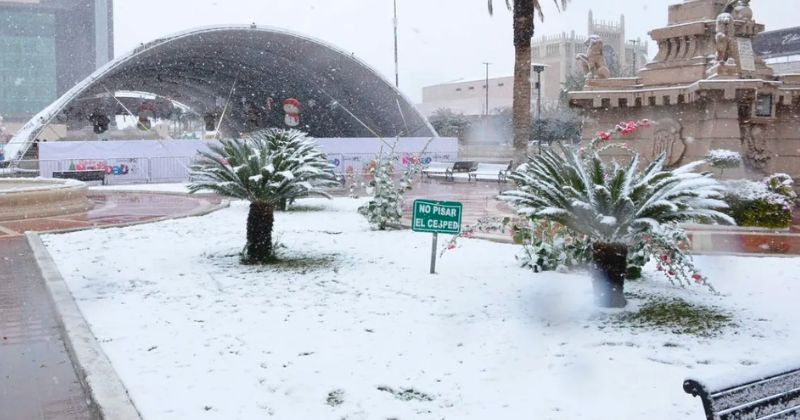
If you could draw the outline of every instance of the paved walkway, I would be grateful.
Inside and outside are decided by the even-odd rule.
[[[221,203],[221,198],[213,196],[185,196],[143,193],[91,192],[90,197],[95,203],[95,208],[87,213],[14,222],[0,222],[0,420],[74,420],[93,419],[86,397],[66,350],[57,315],[32,252],[23,233],[27,231],[47,231],[105,226],[159,220],[166,218],[183,216],[211,209]]]
[[[0,419],[48,419],[92,419],[85,394],[67,353],[56,314],[35,260],[24,236],[0,240],[0,333]]]

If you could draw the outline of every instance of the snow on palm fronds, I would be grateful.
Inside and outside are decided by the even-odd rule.
[[[696,162],[674,170],[664,170],[666,156],[662,154],[643,170],[639,170],[639,157],[635,154],[629,163],[603,162],[595,148],[582,156],[572,149],[564,147],[561,152],[547,151],[541,155],[533,157],[510,175],[518,189],[502,193],[501,198],[513,204],[520,214],[536,219],[544,219],[556,222],[595,241],[631,244],[636,236],[644,232],[659,232],[662,224],[701,220],[713,220],[721,223],[735,224],[731,218],[718,210],[728,207],[721,199],[724,187],[708,175],[694,172],[703,162]]]
[[[211,144],[209,152],[200,152],[201,160],[190,168],[193,181],[189,187],[189,191],[210,190],[225,196],[251,201],[258,201],[278,204],[283,201],[315,195],[331,198],[322,188],[336,185],[332,168],[314,140],[297,130],[268,129],[254,133],[245,139],[237,140],[223,140],[218,144]]]

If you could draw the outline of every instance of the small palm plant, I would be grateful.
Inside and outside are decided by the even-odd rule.
[[[674,170],[664,170],[666,157],[662,154],[643,170],[639,170],[640,160],[636,152],[628,163],[604,162],[599,155],[602,150],[594,147],[599,140],[608,140],[609,133],[600,133],[600,138],[594,140],[588,151],[562,147],[560,153],[549,151],[531,158],[508,177],[515,182],[517,189],[502,193],[501,198],[513,204],[520,214],[535,220],[544,220],[555,222],[588,239],[591,245],[591,257],[595,270],[593,274],[598,305],[609,307],[624,307],[626,303],[623,292],[627,264],[628,250],[646,235],[664,237],[668,236],[677,223],[702,219],[735,225],[731,218],[718,210],[728,207],[721,199],[724,187],[709,175],[694,172],[704,161],[696,162]],[[635,130],[635,124],[622,133],[628,134]]]
[[[274,260],[272,236],[275,208],[290,200],[313,195],[332,198],[320,188],[335,184],[332,168],[313,140],[300,131],[272,129],[254,133],[250,137],[240,140],[223,140],[218,144],[211,144],[208,152],[200,152],[201,160],[191,167],[192,182],[188,189],[192,194],[202,190],[209,190],[224,196],[250,201],[247,223],[247,240],[242,259],[245,264],[263,264]]]

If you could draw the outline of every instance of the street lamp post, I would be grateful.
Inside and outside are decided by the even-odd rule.
[[[636,39],[637,40],[629,40],[629,42],[633,43],[633,57],[632,72],[632,76],[636,77],[636,65],[637,47],[640,40]]]
[[[394,26],[394,50],[395,72],[395,77],[396,87],[399,88],[399,67],[398,44],[398,29],[397,6],[397,0],[394,0],[394,18],[393,22]]]
[[[485,130],[484,137],[485,135],[484,141],[487,141],[489,136],[489,66],[492,64],[489,62],[482,62],[485,66],[486,71],[485,72],[485,105],[484,103],[485,111],[485,121],[484,119]]]
[[[542,152],[542,139],[540,138],[541,128],[541,74],[545,69],[545,65],[533,64],[533,70],[537,75],[537,80],[535,85],[537,92],[537,109],[536,126],[536,130],[537,140],[539,144],[539,154],[543,153]]]

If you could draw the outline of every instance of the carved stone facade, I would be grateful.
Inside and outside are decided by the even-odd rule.
[[[570,93],[570,105],[582,110],[586,118],[584,137],[588,138],[623,121],[647,118],[656,122],[651,129],[643,130],[625,142],[649,158],[662,151],[667,153],[670,164],[676,165],[702,159],[710,149],[725,149],[739,151],[745,160],[744,168],[738,171],[725,171],[725,177],[761,177],[764,173],[785,172],[797,178],[800,172],[800,74],[776,75],[753,50],[753,40],[765,27],[752,20],[753,12],[746,0],[687,0],[669,8],[669,26],[651,31],[650,35],[659,45],[659,54],[638,73],[638,77],[588,81],[584,91]]]
[[[676,166],[681,164],[686,153],[686,142],[683,136],[683,128],[679,122],[673,119],[665,119],[655,122],[655,127],[652,139],[652,151],[647,158],[654,160],[663,153],[666,155],[666,162],[669,167]]]

